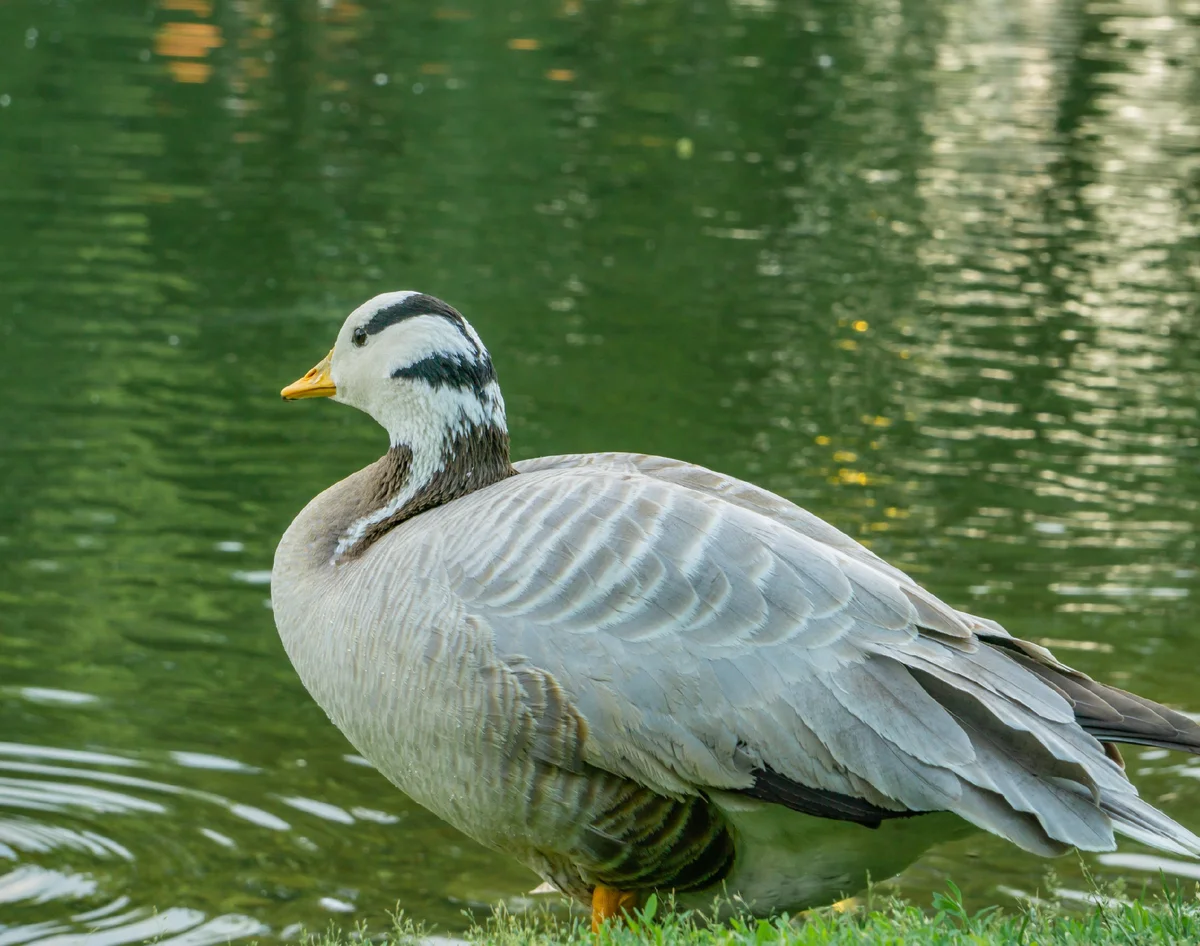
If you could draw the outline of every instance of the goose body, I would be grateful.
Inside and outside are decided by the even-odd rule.
[[[673,890],[682,903],[708,903],[722,890],[761,914],[829,902],[902,869],[932,843],[976,826],[1041,855],[1114,848],[1114,831],[1172,853],[1200,857],[1200,839],[1139,798],[1112,743],[1121,741],[1200,752],[1200,727],[1185,715],[1091,680],[992,622],[953,609],[836,528],[778,496],[737,479],[677,460],[619,453],[550,457],[510,465],[502,399],[486,349],[464,318],[441,300],[415,293],[390,293],[352,312],[327,360],[283,392],[285,397],[330,396],[366,410],[388,429],[391,443],[384,458],[320,493],[295,519],[278,545],[272,576],[272,601],[281,639],[306,688],[363,756],[413,799],[484,845],[516,857],[557,888],[607,913],[600,894],[617,890],[630,902],[650,890]]]

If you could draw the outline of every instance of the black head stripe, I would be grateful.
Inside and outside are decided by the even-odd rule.
[[[474,342],[467,330],[462,315],[450,305],[435,297],[425,294],[415,294],[402,301],[376,311],[371,318],[363,327],[368,335],[374,335],[395,324],[410,318],[427,315],[440,316],[449,319],[474,348]]]
[[[486,355],[481,359],[464,359],[456,356],[437,354],[425,358],[409,366],[395,370],[391,377],[426,381],[434,388],[451,387],[472,390],[477,397],[482,398],[485,386],[497,379],[491,361]]]

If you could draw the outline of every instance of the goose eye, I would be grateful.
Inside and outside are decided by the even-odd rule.
[[[352,342],[357,347],[361,347],[366,344],[368,337],[367,332],[361,327],[355,329],[352,335]]]

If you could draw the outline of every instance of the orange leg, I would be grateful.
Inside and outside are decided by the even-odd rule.
[[[639,898],[636,892],[622,891],[600,885],[594,887],[592,902],[592,931],[597,934],[606,920],[620,915],[637,907]]]

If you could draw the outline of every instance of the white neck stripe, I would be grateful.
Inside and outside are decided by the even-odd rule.
[[[339,540],[335,552],[335,560],[347,553],[375,526],[397,514],[423,490],[446,465],[455,438],[467,433],[470,429],[489,426],[507,432],[504,407],[498,384],[492,381],[484,389],[484,396],[481,400],[472,391],[455,388],[435,388],[426,382],[415,382],[428,392],[428,403],[439,408],[434,415],[443,421],[439,430],[426,426],[419,429],[424,436],[408,436],[407,441],[392,435],[391,445],[392,449],[407,448],[412,454],[403,488],[384,505],[352,523]]]

